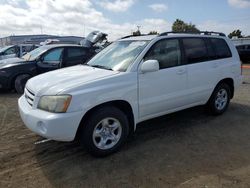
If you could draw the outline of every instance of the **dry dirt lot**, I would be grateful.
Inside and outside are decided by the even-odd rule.
[[[235,95],[227,112],[223,115],[218,117],[208,116],[202,107],[194,108],[141,123],[135,135],[131,137],[120,152],[106,158],[98,159],[91,156],[76,143],[64,143],[52,141],[37,145],[33,143],[43,139],[27,129],[23,124],[18,114],[17,103],[18,95],[11,93],[0,93],[0,187],[109,187],[129,187],[177,187],[184,188],[189,187],[210,188],[230,187],[241,188],[250,187],[250,68],[244,72],[244,83]]]

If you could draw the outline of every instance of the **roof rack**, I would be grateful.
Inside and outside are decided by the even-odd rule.
[[[209,35],[213,35],[226,36],[224,33],[220,32],[206,31],[199,31],[197,32],[165,32],[158,35],[161,36],[167,36],[169,34],[198,34]]]
[[[119,39],[124,39],[132,37],[137,37],[144,36],[148,36],[150,34],[143,34],[139,35],[131,35],[125,36]]]

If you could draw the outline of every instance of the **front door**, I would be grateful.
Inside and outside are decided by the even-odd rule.
[[[141,120],[147,119],[156,116],[162,115],[170,111],[174,111],[179,109],[188,104],[186,96],[187,82],[187,73],[186,66],[182,64],[182,55],[179,40],[177,39],[163,39],[154,44],[145,56],[143,61],[150,60],[158,60],[160,66],[160,70],[155,72],[139,73],[139,115]]]
[[[42,56],[38,62],[37,65],[39,75],[40,73],[44,73],[50,71],[55,70],[61,67],[62,62],[63,58],[63,48],[57,48],[49,51],[43,55]]]

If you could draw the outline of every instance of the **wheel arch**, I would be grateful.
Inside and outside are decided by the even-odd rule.
[[[32,74],[28,72],[22,72],[18,73],[13,76],[12,77],[9,84],[9,88],[11,89],[15,89],[15,81],[18,76],[23,75],[30,75],[28,76],[32,77]]]
[[[129,102],[128,102],[124,100],[113,100],[115,101],[111,101],[99,104],[95,106],[86,112],[84,116],[82,118],[78,127],[76,134],[75,139],[79,139],[80,138],[80,134],[82,130],[84,127],[85,122],[90,116],[93,112],[99,108],[106,106],[113,106],[121,110],[127,116],[129,123],[129,134],[132,134],[134,131],[136,126],[135,125],[135,120],[132,107]]]
[[[234,96],[234,80],[231,78],[225,78],[221,80],[220,80],[216,86],[215,88],[222,83],[226,83],[230,88],[230,93],[231,91],[230,96],[231,100]]]

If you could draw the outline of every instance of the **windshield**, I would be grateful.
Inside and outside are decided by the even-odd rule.
[[[0,48],[0,53],[5,51],[11,47],[13,46],[8,46]]]
[[[87,65],[111,70],[125,72],[129,66],[136,58],[142,51],[149,42],[150,41],[118,41],[113,43],[99,53],[87,63]]]
[[[21,57],[27,61],[33,61],[46,51],[50,48],[47,46],[42,46],[40,47],[35,49]]]

